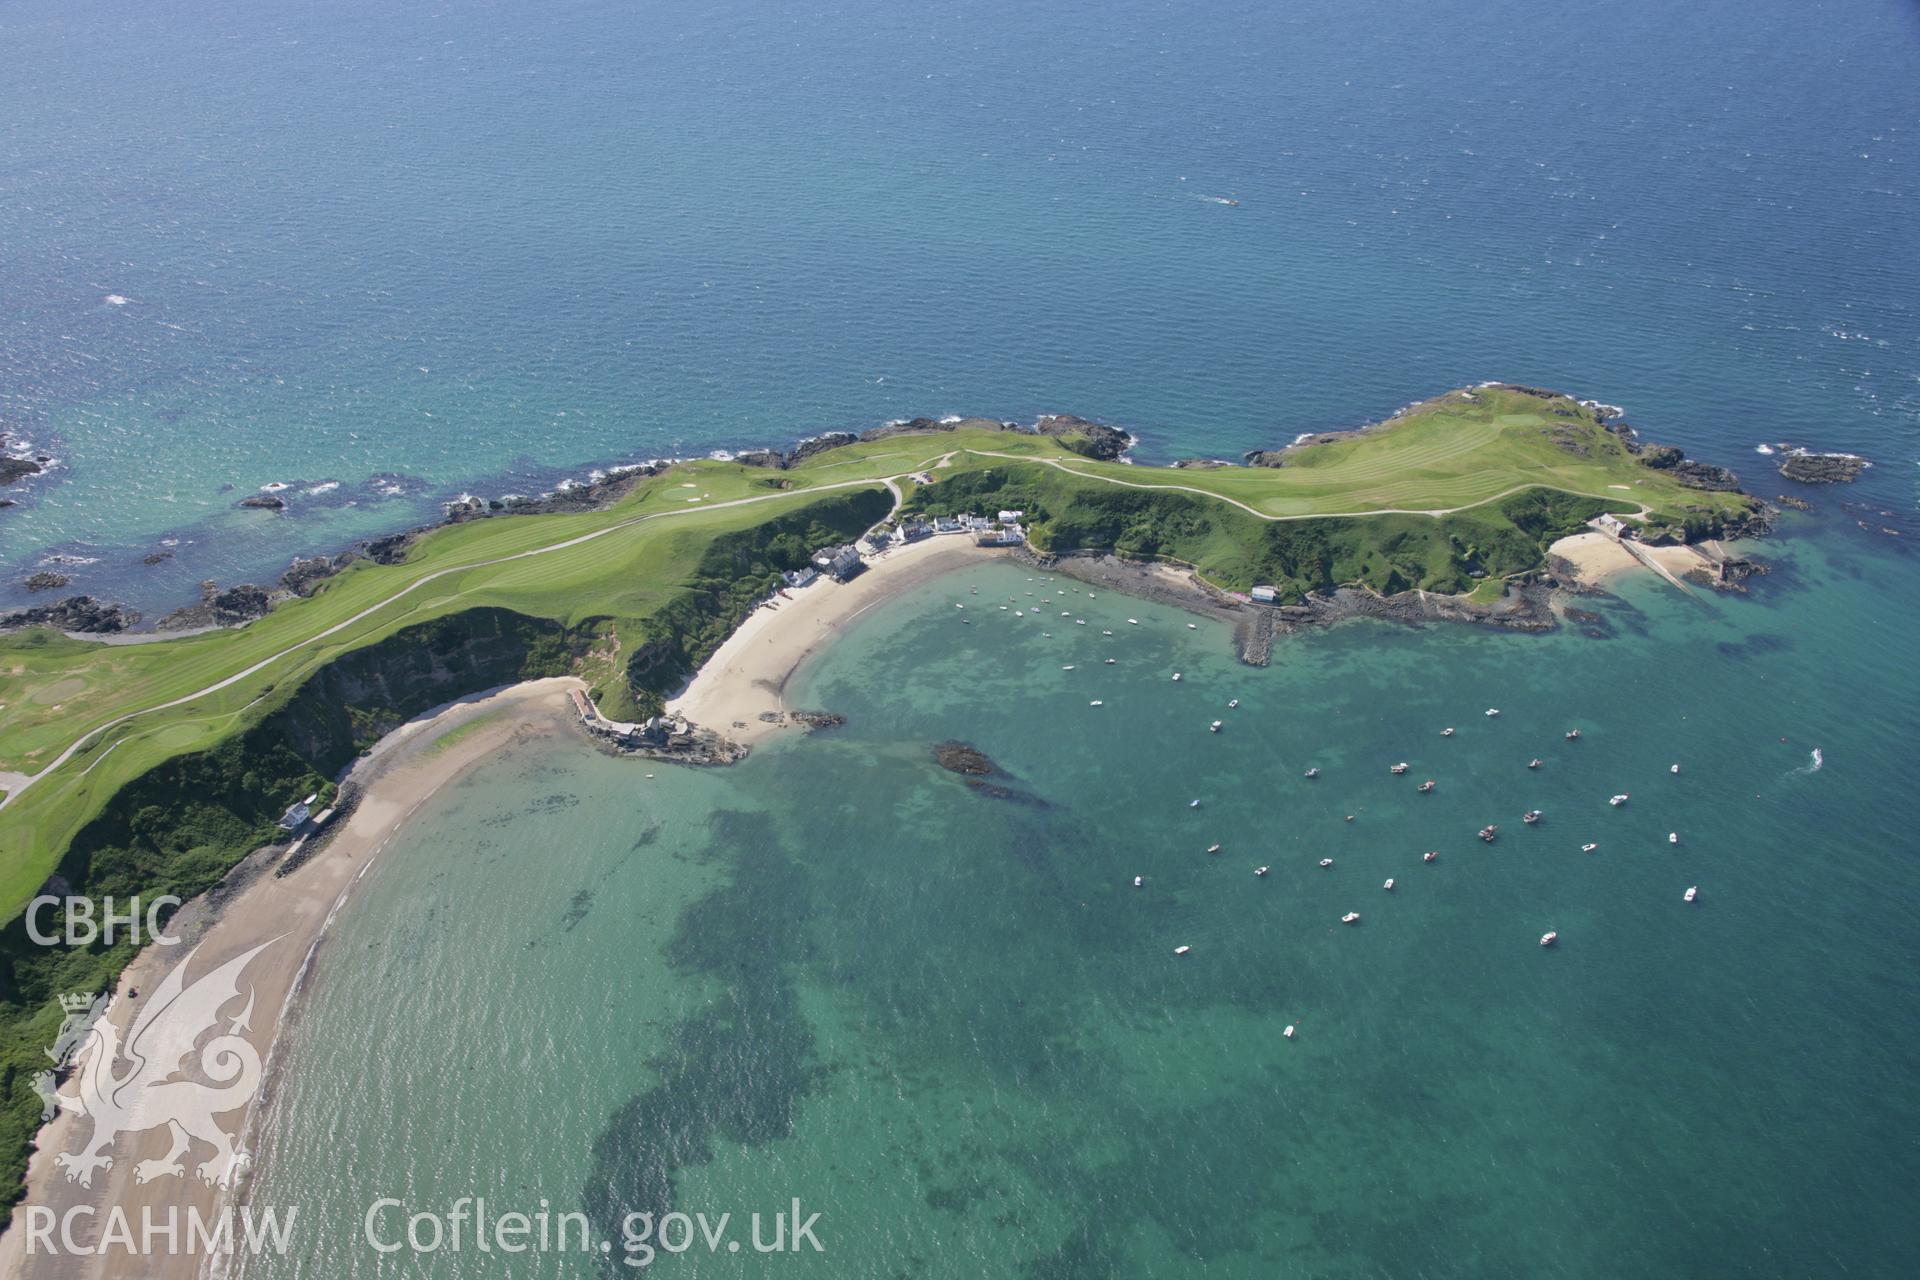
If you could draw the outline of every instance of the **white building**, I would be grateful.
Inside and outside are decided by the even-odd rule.
[[[1277,603],[1279,596],[1278,589],[1270,585],[1256,585],[1251,590],[1250,595],[1252,600],[1259,603]]]

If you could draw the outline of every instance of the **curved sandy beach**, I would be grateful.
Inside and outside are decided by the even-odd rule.
[[[667,702],[668,710],[749,746],[791,726],[784,714],[797,709],[787,704],[785,693],[792,676],[835,635],[888,596],[942,574],[1004,554],[998,549],[978,547],[967,537],[947,535],[891,549],[869,560],[867,569],[846,584],[822,578],[755,611],[726,640],[679,695]]]

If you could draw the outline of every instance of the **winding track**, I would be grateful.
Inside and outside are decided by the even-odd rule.
[[[11,775],[16,784],[0,800],[2,811],[36,783],[50,775],[99,735],[141,716],[181,706],[231,686],[259,672],[283,658],[362,621],[420,587],[452,574],[530,558],[575,547],[648,521],[795,497],[839,488],[883,485],[893,497],[892,515],[904,501],[898,482],[908,471],[889,476],[833,482],[798,491],[751,496],[702,506],[637,516],[582,535],[505,556],[443,568],[420,577],[380,601],[233,674],[186,695],[124,714],[86,731],[57,757],[31,776]],[[1059,460],[982,450],[950,451],[925,466],[939,466],[948,463],[956,452],[1050,466],[1079,477],[1135,489],[1176,491],[1224,502],[1266,522],[1283,522],[1393,514],[1419,515],[1436,518],[1482,506],[1542,484],[1525,482],[1486,498],[1456,507],[1429,509],[1379,508],[1356,512],[1322,512],[1281,515],[1262,512],[1240,500],[1192,486],[1127,481],[1082,470]],[[1618,495],[1598,495],[1562,490],[1589,497],[1617,500]],[[1642,519],[1651,509],[1641,503]]]

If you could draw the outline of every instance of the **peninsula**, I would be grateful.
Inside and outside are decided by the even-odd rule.
[[[538,514],[474,513],[324,575],[249,624],[133,644],[104,644],[33,626],[0,638],[0,892],[5,896],[0,948],[10,972],[0,1049],[14,1083],[0,1110],[0,1158],[15,1186],[41,1106],[26,1084],[61,1021],[54,991],[111,986],[132,955],[126,948],[53,954],[25,943],[21,909],[54,876],[69,894],[193,898],[278,834],[275,822],[304,795],[327,795],[362,752],[422,713],[483,690],[564,676],[609,719],[635,723],[672,706],[722,734],[779,717],[778,688],[752,687],[741,650],[778,642],[788,671],[850,615],[794,599],[755,613],[821,550],[891,530],[896,536],[867,583],[809,587],[875,603],[895,584],[1015,543],[1042,557],[1094,551],[1179,565],[1225,596],[1293,606],[1345,589],[1375,594],[1424,593],[1486,606],[1547,565],[1549,546],[1603,516],[1635,543],[1688,543],[1762,528],[1765,511],[1723,472],[1638,440],[1606,407],[1537,389],[1491,384],[1446,393],[1361,430],[1321,435],[1232,464],[1137,467],[1115,456],[1125,441],[1109,428],[1062,417],[1025,430],[986,420],[927,422],[813,442],[791,453],[678,463],[627,477],[603,507]],[[1018,536],[931,533],[976,512],[1003,529],[1017,511]]]

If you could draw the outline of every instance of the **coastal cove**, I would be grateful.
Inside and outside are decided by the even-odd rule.
[[[1870,1185],[1912,1172],[1879,1112],[1804,1087],[1832,1073],[1891,1081],[1908,1032],[1877,1024],[1874,974],[1905,961],[1901,929],[1850,930],[1867,884],[1893,871],[1903,810],[1854,821],[1860,850],[1844,881],[1793,850],[1893,768],[1891,711],[1845,712],[1799,693],[1809,676],[1860,681],[1895,656],[1769,640],[1789,618],[1850,613],[1886,581],[1839,573],[1845,546],[1817,533],[1778,550],[1805,599],[1686,595],[1645,574],[1590,602],[1608,638],[1354,625],[1289,636],[1263,671],[1233,661],[1222,625],[992,560],[919,581],[862,616],[788,682],[792,701],[848,714],[831,734],[773,739],[732,770],[663,769],[566,745],[499,752],[409,825],[337,923],[291,1037],[250,1202],[332,1205],[292,1258],[247,1262],[245,1276],[376,1274],[351,1219],[393,1180],[406,1147],[435,1135],[434,1167],[408,1165],[410,1205],[442,1208],[483,1174],[501,1208],[546,1197],[559,1209],[765,1207],[796,1190],[823,1218],[829,1252],[803,1272],[877,1278],[907,1249],[936,1276],[1049,1267],[1067,1274],[1432,1274],[1568,1276],[1817,1269],[1824,1256],[1898,1258],[1902,1232]],[[928,747],[956,737],[979,745],[1018,795],[995,799],[939,771]],[[1071,632],[1013,614],[1033,591],[1089,620]],[[1176,1129],[1206,1157],[1158,1174],[1146,1148]],[[1748,655],[1706,677],[1671,655],[1717,643]],[[475,1056],[457,1096],[433,1087],[449,1044]],[[354,1163],[296,1159],[320,1136],[365,1154]],[[1405,756],[1441,785],[1423,798],[1384,764]],[[1567,1123],[1567,1098],[1608,1116],[1605,1139]],[[1467,1137],[1501,1143],[1499,1168],[1460,1155]],[[1681,1227],[1702,1217],[1743,1227],[1711,1241]],[[1100,1206],[1123,1193],[1135,1210],[1124,1224],[1099,1222]],[[1471,829],[1493,817],[1512,825],[1491,849]],[[1731,1075],[1754,1105],[1713,1106]],[[1762,710],[1742,695],[1756,683],[1782,691]],[[1540,829],[1519,826],[1521,802],[1547,811]],[[543,1258],[529,1274],[568,1275],[566,1260]]]

